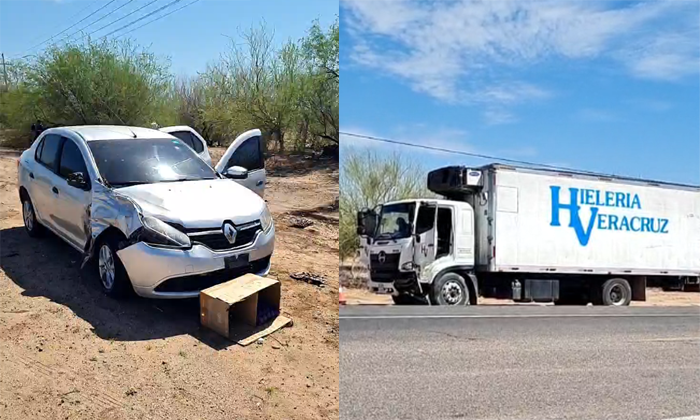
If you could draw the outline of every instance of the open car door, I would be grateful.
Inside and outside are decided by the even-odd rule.
[[[414,254],[413,259],[414,265],[420,267],[421,274],[428,265],[434,261],[436,256],[437,228],[436,224],[437,220],[437,203],[433,202],[421,202],[417,214],[415,225],[415,233]]]
[[[196,130],[188,126],[173,126],[171,127],[165,127],[158,129],[161,131],[173,135],[188,145],[206,162],[211,166],[212,164],[206,141],[203,138]]]
[[[215,167],[216,171],[228,178],[232,179],[255,192],[263,198],[266,179],[265,162],[262,144],[262,138],[261,131],[257,129],[253,129],[240,135],[233,141]]]

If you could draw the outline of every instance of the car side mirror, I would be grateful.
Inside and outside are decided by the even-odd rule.
[[[80,189],[85,190],[89,190],[89,183],[85,176],[82,172],[76,172],[68,175],[67,180],[68,185]]]
[[[248,170],[245,168],[238,166],[232,166],[226,170],[224,174],[227,178],[234,179],[246,179],[248,176]]]

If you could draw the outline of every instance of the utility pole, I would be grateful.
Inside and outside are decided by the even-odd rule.
[[[0,53],[0,54],[2,58],[2,62],[4,78],[4,90],[8,90],[9,87],[8,82],[7,74],[6,65],[4,57],[4,53]]]

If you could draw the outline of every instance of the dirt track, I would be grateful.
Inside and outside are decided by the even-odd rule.
[[[282,280],[283,310],[294,319],[294,325],[267,338],[263,345],[237,346],[199,326],[197,301],[158,301],[135,298],[121,303],[102,295],[95,277],[88,269],[80,270],[80,255],[53,235],[34,241],[23,231],[16,182],[16,159],[3,152],[0,156],[0,382],[0,419],[58,418],[63,419],[202,418],[305,419],[338,418],[338,252],[337,207],[331,206],[338,194],[337,163],[296,159],[268,160],[269,173],[266,195],[276,223],[277,235],[271,275]],[[290,279],[289,272],[304,271],[325,275],[329,285],[322,289]],[[286,222],[292,213],[314,221],[306,230],[289,227]]]

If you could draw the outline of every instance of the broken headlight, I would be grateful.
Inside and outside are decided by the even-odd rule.
[[[142,216],[141,220],[143,227],[138,238],[142,241],[149,244],[164,246],[183,248],[187,248],[191,247],[191,243],[189,237],[184,233],[156,218],[149,216]]]
[[[270,212],[268,207],[266,205],[260,218],[261,224],[263,231],[267,232],[273,224],[273,220]]]

